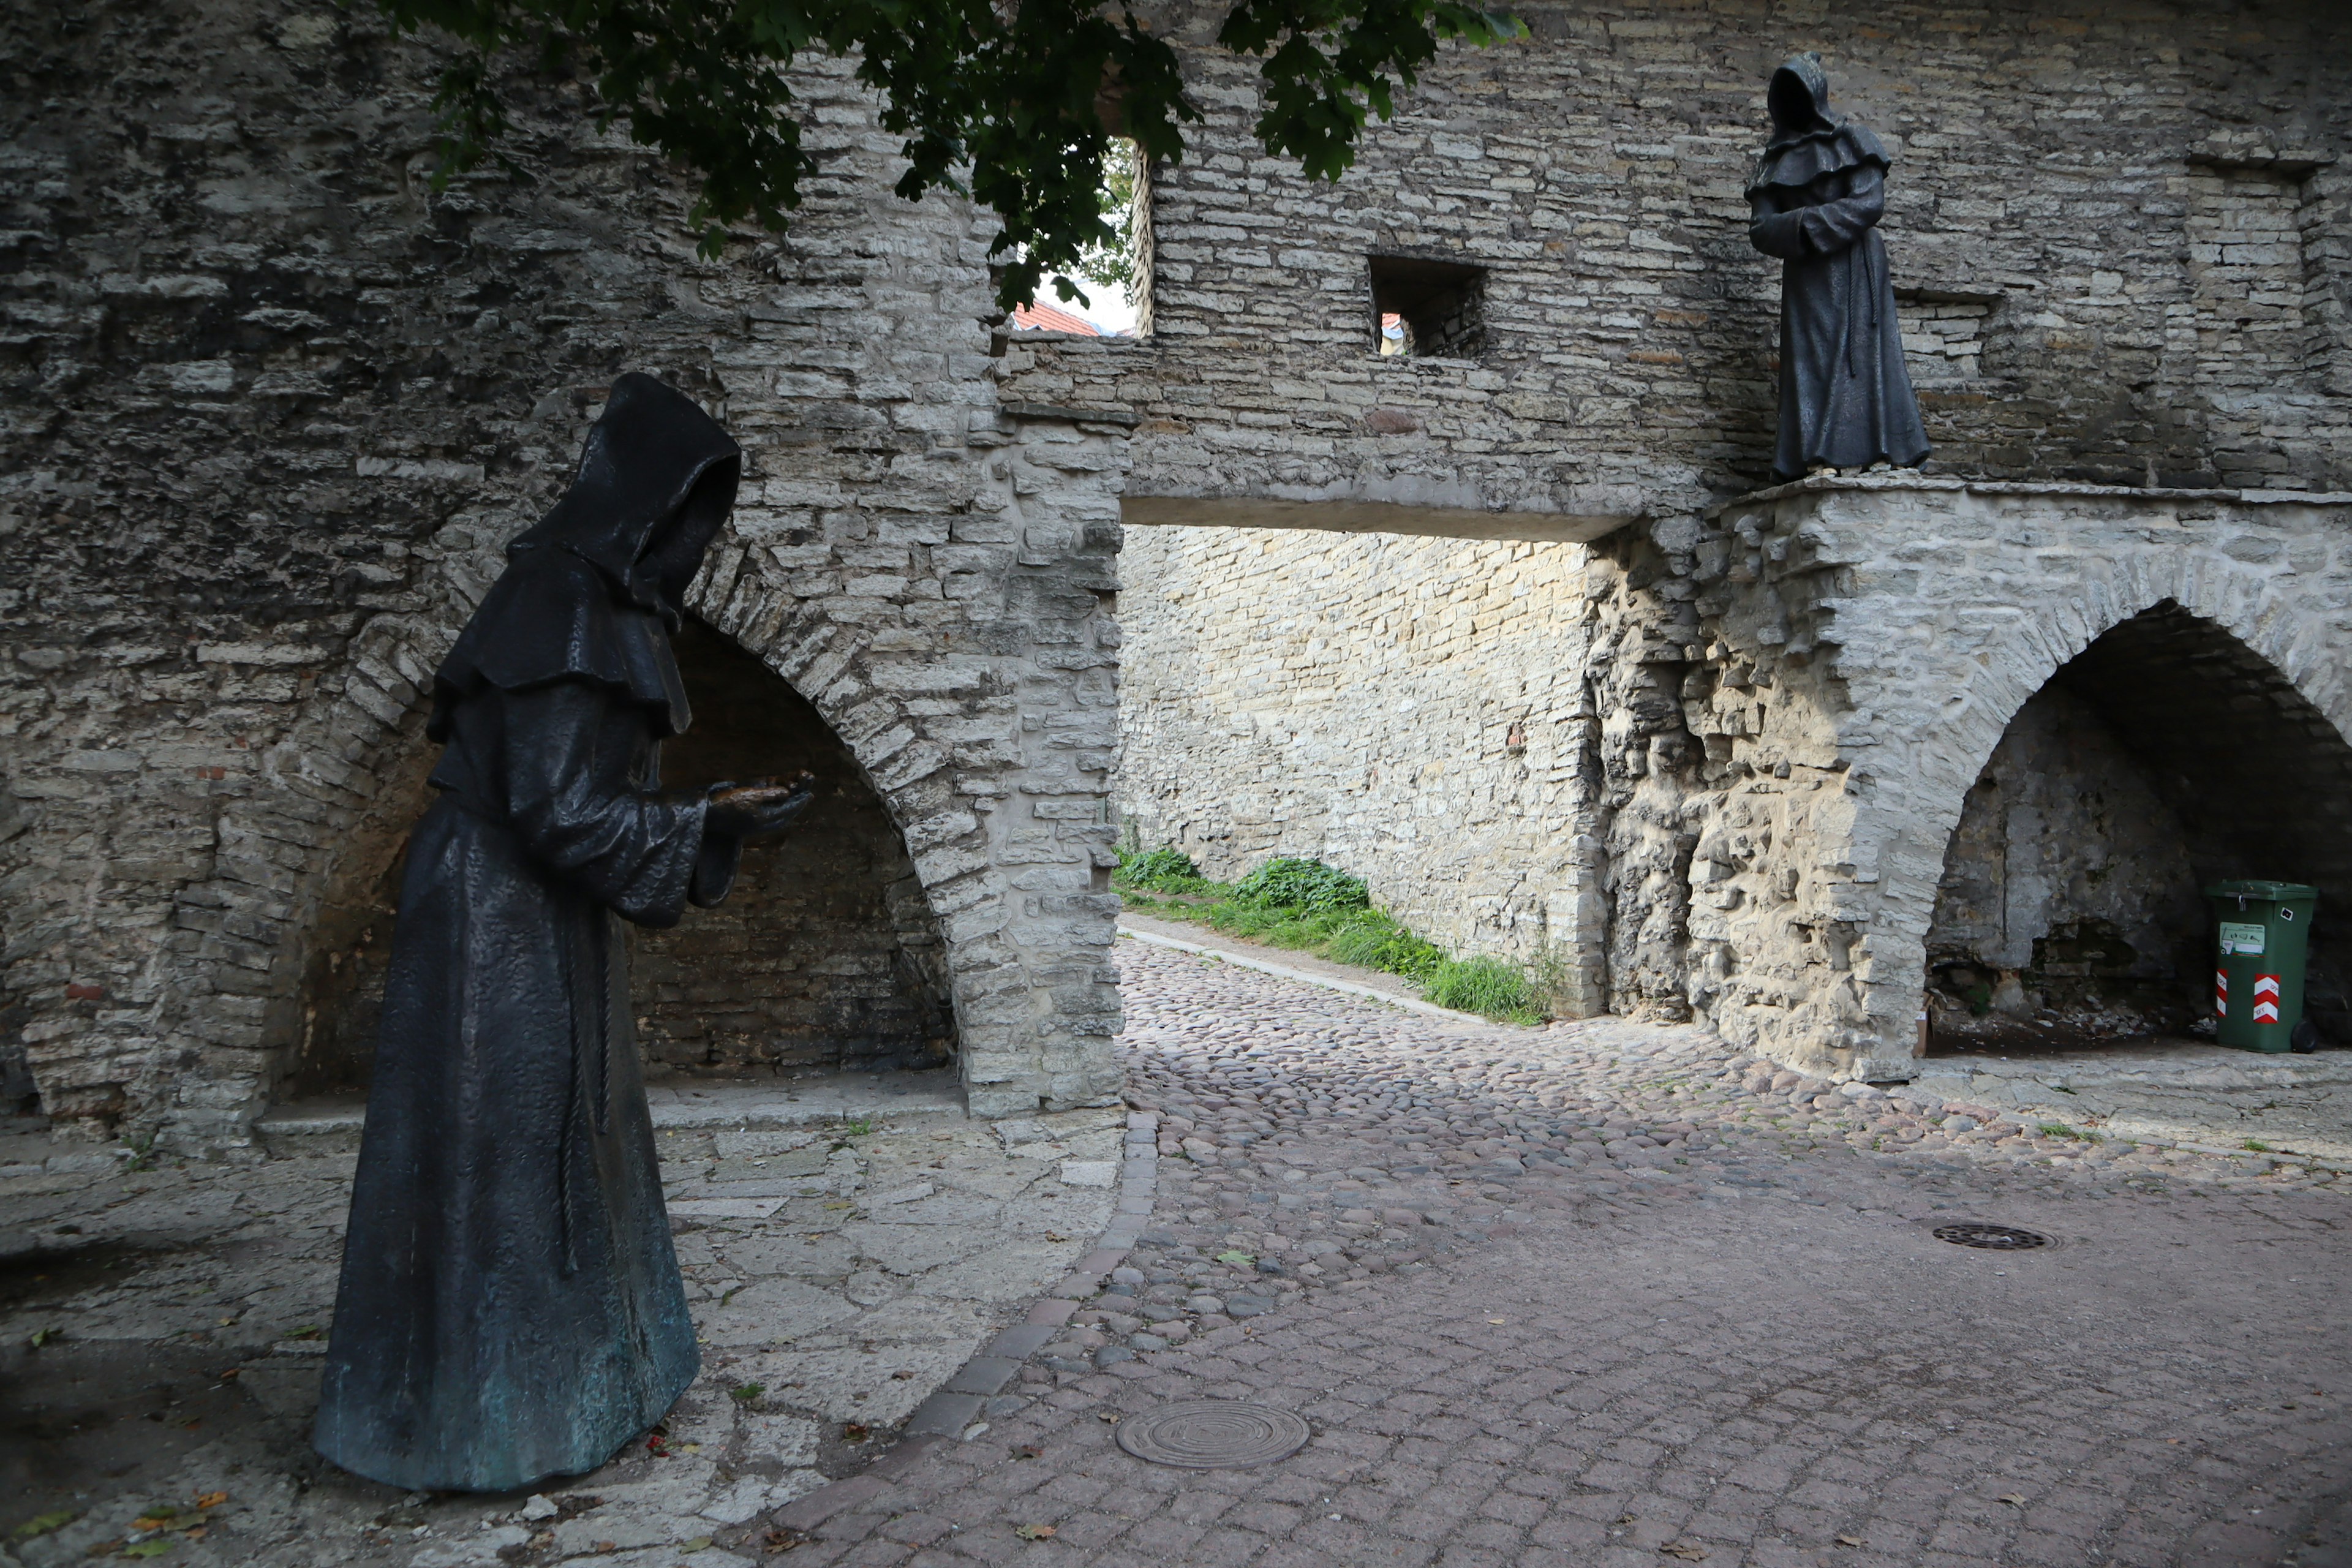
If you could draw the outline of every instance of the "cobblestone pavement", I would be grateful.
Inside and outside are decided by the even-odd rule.
[[[1831,1087],[1737,1056],[1698,1032],[1593,1022],[1538,1030],[1461,1029],[1201,958],[1122,942],[1135,1100],[1159,1112],[1160,1191],[1152,1227],[1115,1273],[1066,1283],[1071,1325],[1020,1373],[1026,1407],[812,1495],[720,1542],[740,1557],[787,1563],[1412,1564],[2315,1564],[2352,1563],[2351,1259],[2340,1179],[2289,1163],[2144,1150],[1997,1121],[1988,1108]],[[1297,1456],[1255,1471],[1191,1471],[1148,1466],[1115,1447],[1116,1420],[1179,1398],[1264,1400],[1306,1415],[1315,1435]],[[2028,1226],[2056,1245],[2005,1254],[1944,1244],[1932,1228],[1966,1220]]]
[[[14,1544],[29,1568],[60,1568],[99,1543],[165,1542],[182,1563],[535,1564],[589,1559],[632,1568],[944,1564],[1935,1564],[2352,1563],[2352,1398],[2342,1177],[2299,1163],[2142,1150],[2002,1120],[1990,1107],[1830,1087],[1742,1058],[1701,1032],[1597,1021],[1538,1030],[1459,1026],[1204,958],[1122,942],[1136,1122],[1157,1131],[1158,1207],[1111,1272],[1065,1277],[1108,1217],[1109,1176],[1116,1117],[1003,1127],[914,1124],[866,1138],[678,1150],[669,1173],[713,1369],[646,1450],[538,1500],[401,1497],[290,1459],[306,1407],[297,1331],[324,1310],[341,1170],[309,1161],[256,1169],[18,1177],[9,1215],[33,1197],[124,1248],[184,1232],[204,1248],[144,1259],[131,1284],[8,1307],[12,1376],[133,1345],[160,1373],[92,1436],[51,1438],[138,1463],[66,1528]],[[1308,1419],[1308,1447],[1262,1470],[1192,1472],[1144,1465],[1115,1447],[1116,1419],[1190,1396],[1268,1401]],[[909,1406],[1024,1292],[1052,1285],[1027,1314],[1032,1353],[951,1437],[912,1440],[866,1463]],[[1931,1227],[1968,1219],[2032,1226],[2056,1246],[2001,1254],[1945,1245]],[[137,1523],[223,1491],[201,1538]],[[62,1341],[22,1348],[63,1300],[82,1312]],[[1025,1193],[1067,1209],[997,1228]],[[136,1332],[109,1342],[99,1331],[118,1310]]]
[[[407,1497],[325,1466],[308,1447],[352,1161],[349,1152],[227,1165],[124,1167],[123,1152],[0,1136],[0,1563],[37,1568],[146,1552],[184,1565],[402,1563],[425,1568],[643,1552],[666,1565],[707,1551],[709,1538],[863,1465],[866,1455],[990,1335],[1082,1258],[1110,1219],[1122,1113],[1101,1110],[997,1123],[966,1121],[960,1110],[874,1123],[665,1131],[657,1137],[672,1221],[704,1352],[704,1373],[646,1445],[543,1500]],[[22,1533],[28,1522],[69,1513],[62,1527]]]

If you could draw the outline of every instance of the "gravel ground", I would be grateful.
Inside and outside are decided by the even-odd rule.
[[[1120,944],[1135,1102],[1160,1114],[1160,1182],[1152,1230],[1020,1375],[1031,1405],[847,1489],[830,1489],[724,1542],[740,1555],[806,1564],[1086,1563],[2329,1563],[2352,1562],[2352,1351],[2345,1342],[2352,1275],[2338,1177],[2290,1163],[2149,1150],[1999,1121],[1988,1108],[1825,1084],[1743,1057],[1701,1032],[1593,1021],[1538,1030],[1463,1028],[1133,941]],[[1144,1465],[1114,1447],[1116,1422],[1171,1399],[1257,1399],[1306,1415],[1315,1436],[1297,1456],[1254,1471],[1189,1471]],[[1946,1245],[1932,1231],[1960,1221],[2027,1226],[2054,1245],[2008,1254]]]

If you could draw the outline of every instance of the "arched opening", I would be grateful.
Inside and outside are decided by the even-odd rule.
[[[633,931],[632,983],[647,1071],[735,1076],[752,1071],[940,1068],[954,1056],[952,1009],[943,944],[899,830],[861,766],[814,707],[776,673],[721,635],[690,620],[674,641],[695,719],[688,733],[663,746],[664,785],[674,788],[809,770],[816,775],[817,800],[790,833],[749,847],[734,891],[719,909],[694,911],[667,931]]]
[[[817,799],[791,833],[748,847],[733,893],[718,910],[690,910],[679,926],[662,932],[628,928],[639,1039],[648,1078],[945,1067],[955,1055],[953,1013],[942,942],[900,833],[861,766],[818,711],[783,679],[722,635],[689,620],[674,641],[694,717],[689,732],[663,745],[663,784],[667,789],[808,770],[816,775]],[[433,752],[418,736],[416,752],[379,791],[379,805],[345,849],[336,891],[323,901],[301,1000],[302,1035],[277,1098],[303,1100],[362,1093],[368,1081],[407,831],[430,797],[424,781]]]
[[[2352,1040],[2352,1009],[2344,981],[2352,971],[2352,744],[2274,667],[2217,625],[2167,601],[2109,629],[2018,710],[1970,792],[1949,843],[1927,946],[1933,1053],[2071,1049],[2105,1041],[2210,1034],[2210,934],[2202,886],[2220,878],[2261,877],[2315,884],[2322,895],[2314,931],[2306,1011],[2329,1040]]]

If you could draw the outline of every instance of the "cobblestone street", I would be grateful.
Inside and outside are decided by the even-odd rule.
[[[1130,941],[1120,945],[1137,1100],[1159,1112],[1160,1183],[1153,1230],[1022,1376],[1036,1402],[1013,1417],[803,1501],[744,1548],[792,1546],[791,1563],[1412,1564],[2329,1563],[2352,1561],[2344,1200],[2336,1175],[2272,1163],[2139,1150],[1987,1121],[1975,1108],[1837,1090],[1735,1058],[1700,1033],[1593,1022],[1538,1031],[1460,1028]],[[1315,1436],[1298,1455],[1259,1470],[1195,1472],[1147,1466],[1114,1447],[1115,1420],[1173,1399],[1259,1399],[1305,1415]],[[1966,1219],[2029,1226],[2058,1246],[2021,1255],[1944,1245],[1931,1226]]]
[[[61,1568],[99,1544],[168,1541],[171,1563],[459,1566],[591,1560],[643,1568],[1024,1562],[1117,1564],[2322,1564],[2352,1563],[2352,1380],[2343,1177],[2308,1163],[2146,1149],[2000,1119],[1991,1109],[1810,1081],[1738,1056],[1701,1031],[1592,1021],[1536,1030],[1455,1024],[1196,955],[1121,942],[1131,1093],[1127,1171],[1156,1175],[1156,1204],[1131,1249],[1079,1256],[1110,1217],[1111,1119],[1090,1111],[1057,1126],[910,1121],[864,1138],[715,1134],[666,1157],[711,1370],[656,1446],[537,1499],[400,1498],[278,1452],[307,1416],[297,1340],[183,1390],[201,1432],[275,1421],[277,1456],[156,1424],[137,1473],[66,1527],[11,1543],[29,1568]],[[43,1309],[65,1338],[15,1363],[98,1339],[108,1315],[179,1313],[140,1342],[141,1354],[216,1374],[219,1299],[278,1336],[323,1320],[336,1170],[302,1160],[158,1182],[136,1202],[236,1243],[209,1272],[184,1260]],[[1263,1469],[1189,1471],[1147,1465],[1115,1446],[1117,1420],[1176,1399],[1262,1400],[1308,1420],[1308,1446]],[[1932,1227],[1967,1220],[2031,1226],[2054,1247],[2001,1253],[1944,1244]],[[1006,1362],[958,1361],[1044,1287]],[[61,1217],[117,1175],[48,1179]],[[279,1194],[278,1217],[229,1225],[243,1191]],[[152,1521],[218,1492],[196,1534]],[[911,1410],[915,1435],[869,1462]]]

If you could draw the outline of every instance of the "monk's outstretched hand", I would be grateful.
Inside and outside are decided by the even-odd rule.
[[[805,772],[790,780],[757,780],[742,784],[730,784],[715,786],[709,797],[705,831],[737,838],[759,837],[782,831],[803,813],[814,798],[814,775]]]

